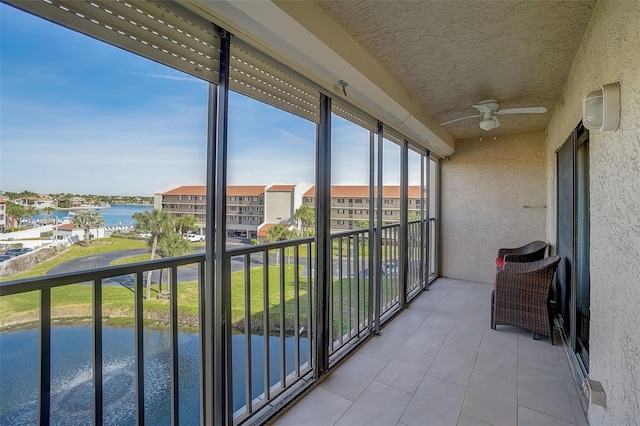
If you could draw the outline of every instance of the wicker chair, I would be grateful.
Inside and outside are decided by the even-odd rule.
[[[496,265],[498,269],[502,269],[505,262],[530,262],[542,259],[544,258],[547,247],[547,243],[540,241],[534,241],[521,247],[513,248],[500,248],[498,251],[498,256],[496,260]]]
[[[534,340],[537,334],[548,336],[552,345],[552,323],[549,307],[550,291],[557,266],[560,260],[560,256],[553,256],[545,259],[525,263],[505,262],[504,269],[497,272],[495,286],[491,298],[491,327],[495,330],[497,325],[511,325],[521,327],[532,331]]]

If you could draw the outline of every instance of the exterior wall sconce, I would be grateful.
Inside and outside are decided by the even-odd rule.
[[[590,130],[605,131],[612,131],[618,128],[620,116],[620,93],[619,82],[608,84],[603,86],[599,89],[589,93],[582,101],[582,114],[584,127]]]

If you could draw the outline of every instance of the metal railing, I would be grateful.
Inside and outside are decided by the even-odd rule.
[[[337,233],[331,235],[332,248],[330,297],[329,301],[330,343],[329,353],[332,354],[356,338],[361,338],[369,333],[373,312],[372,300],[373,284],[373,273],[369,269],[369,230],[358,230]]]
[[[233,397],[233,424],[249,423],[273,409],[275,401],[282,401],[313,381],[316,315],[314,302],[315,280],[317,268],[315,237],[226,249],[222,261],[230,281],[221,284],[230,287],[232,345],[225,357],[228,371],[234,374],[225,391]],[[88,282],[92,287],[91,311],[93,336],[93,424],[103,424],[103,288],[105,281],[127,275],[133,293],[131,303],[135,341],[135,369],[136,421],[143,425],[145,416],[144,358],[145,282],[147,272],[168,269],[169,299],[165,321],[169,326],[171,424],[180,424],[178,338],[180,281],[185,265],[195,265],[198,300],[197,318],[200,342],[200,398],[203,398],[204,374],[210,374],[204,365],[203,342],[205,275],[205,254],[199,254],[71,273],[12,281],[0,284],[0,297],[33,291],[40,291],[40,358],[39,419],[51,419],[51,345],[52,313],[51,292],[54,288]],[[381,246],[375,251],[368,229],[331,234],[330,275],[328,313],[330,333],[326,342],[332,362],[337,360],[399,310],[401,292],[406,291],[408,301],[425,287],[428,275],[433,272],[427,255],[432,255],[424,244],[427,223],[434,228],[436,220],[408,222],[406,274],[402,274],[400,223],[381,227]],[[380,310],[376,311],[374,299],[379,288]],[[435,246],[432,230],[428,248]],[[380,277],[375,273],[377,266],[381,272]]]
[[[232,286],[242,286],[242,307],[232,303],[232,319],[234,332],[243,335],[244,357],[230,359],[233,371],[244,375],[244,405],[234,408],[234,423],[240,423],[255,413],[266,407],[281,394],[294,387],[312,372],[313,357],[311,333],[313,321],[314,256],[315,248],[314,238],[304,238],[294,240],[230,249],[224,254],[232,271]],[[262,336],[261,348],[254,347],[253,336]],[[262,354],[263,364],[255,368],[256,352]]]
[[[52,290],[60,287],[77,284],[89,283],[92,288],[91,311],[92,322],[93,424],[102,424],[104,411],[103,398],[103,282],[109,279],[125,278],[124,282],[132,282],[133,297],[131,303],[134,324],[135,390],[136,401],[135,416],[137,424],[144,424],[145,413],[144,404],[144,323],[145,273],[156,270],[168,269],[169,283],[169,314],[167,319],[169,323],[171,418],[172,424],[179,425],[178,328],[178,268],[185,265],[195,264],[198,269],[197,278],[198,293],[202,295],[204,288],[204,255],[198,254],[166,259],[153,260],[124,266],[107,267],[84,271],[10,281],[0,284],[0,297],[36,291],[40,292],[39,319],[39,364],[40,376],[38,390],[38,414],[39,424],[49,424],[51,417],[51,404]],[[202,323],[202,305],[199,299],[199,323]]]

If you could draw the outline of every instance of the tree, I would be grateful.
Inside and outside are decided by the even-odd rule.
[[[358,220],[356,223],[356,228],[359,229],[368,229],[369,227],[369,221],[367,220]]]
[[[297,225],[300,229],[303,237],[311,235],[311,228],[315,223],[315,209],[307,205],[302,205],[294,212],[294,219]]]
[[[174,219],[174,225],[176,230],[179,234],[184,235],[191,231],[199,230],[197,218],[193,215],[182,215]]]
[[[50,216],[51,212],[55,210],[56,209],[50,206],[48,206],[44,208],[45,213],[46,211],[47,217],[47,224],[49,224],[50,220]]]
[[[294,230],[289,230],[286,226],[281,224],[278,224],[271,227],[267,230],[267,241],[272,242],[280,241],[284,241],[295,238],[296,234]],[[279,248],[276,252],[276,263],[280,262],[279,261],[279,255],[280,251]]]
[[[421,219],[421,215],[420,212],[413,211],[409,211],[408,214],[408,221],[416,221]]]
[[[140,232],[152,234],[149,240],[151,248],[150,260],[154,260],[159,238],[166,233],[172,232],[174,228],[173,217],[171,214],[163,210],[157,210],[153,210],[135,213],[132,217],[136,222],[136,227]],[[150,301],[151,293],[151,283],[152,271],[150,270],[147,276],[147,282],[146,286],[147,294],[146,299]]]
[[[31,224],[35,215],[37,215],[38,211],[34,206],[30,205],[24,208],[24,213],[29,219],[29,223]]]
[[[178,232],[169,232],[160,236],[158,243],[158,250],[161,257],[165,258],[185,255],[191,253],[191,248],[189,242],[183,238]],[[160,272],[159,285],[158,298],[160,298],[162,294],[162,269]],[[167,270],[167,276],[169,273]]]
[[[6,216],[12,221],[13,227],[17,227],[19,225],[21,218],[25,215],[25,211],[24,207],[18,204],[11,202],[7,202],[6,211]]]
[[[90,237],[90,229],[99,227],[104,226],[104,221],[101,213],[95,210],[78,210],[71,220],[73,224],[83,229],[84,229],[84,246],[88,248]]]

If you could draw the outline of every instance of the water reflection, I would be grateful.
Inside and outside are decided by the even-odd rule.
[[[92,423],[93,407],[91,328],[78,326],[52,328],[52,390],[51,397],[52,425],[84,425]],[[0,425],[24,425],[37,423],[38,397],[38,330],[23,330],[0,334]],[[105,327],[103,331],[104,360],[103,367],[104,425],[126,425],[135,423],[135,374],[133,329]],[[144,364],[145,378],[145,423],[149,425],[170,425],[170,356],[168,331],[146,329],[145,333]],[[199,339],[197,334],[178,333],[180,420],[182,424],[199,424]],[[245,405],[245,335],[237,335],[232,337],[233,353],[234,411]],[[252,348],[252,396],[257,399],[264,389],[264,340],[262,336],[251,336]],[[271,384],[275,384],[280,378],[280,338],[275,336],[269,338]],[[288,374],[294,370],[294,337],[285,338],[286,370]],[[307,358],[305,339],[301,339],[300,363],[305,363]]]

